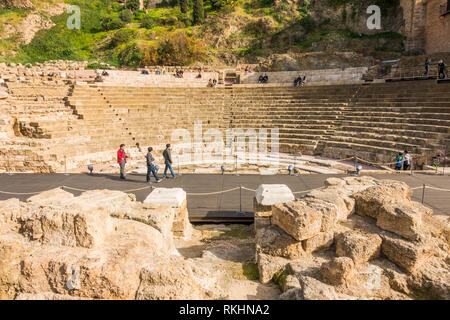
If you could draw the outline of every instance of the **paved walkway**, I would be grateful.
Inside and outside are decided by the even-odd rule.
[[[339,177],[343,175],[303,175],[299,176],[277,175],[272,176],[252,175],[245,175],[237,176],[231,175],[195,174],[186,174],[176,179],[169,179],[153,186],[170,188],[181,187],[188,193],[188,209],[192,221],[212,221],[216,222],[251,221],[253,216],[253,200],[254,192],[242,190],[242,211],[247,213],[243,215],[236,214],[240,209],[240,191],[236,190],[228,193],[205,196],[189,195],[195,193],[207,193],[226,190],[241,186],[251,189],[255,189],[261,184],[287,184],[293,192],[307,190],[323,186],[324,180],[330,177]],[[0,191],[24,193],[48,190],[63,185],[84,190],[107,189],[126,191],[132,189],[138,189],[146,187],[145,176],[141,175],[128,175],[127,181],[121,181],[116,175],[102,174],[90,176],[86,174],[72,174],[68,176],[61,174],[15,174],[11,176],[3,174],[0,177]],[[382,174],[372,176],[383,179],[394,179],[403,181],[413,188],[425,185],[439,188],[450,189],[450,176],[419,174],[413,176],[405,175]],[[436,214],[450,216],[450,192],[426,189],[425,196],[425,204],[433,208]],[[143,201],[152,190],[145,189],[131,192],[136,195],[138,201]],[[0,193],[0,200],[16,197],[25,201],[31,195],[12,195]],[[413,199],[421,202],[422,189],[414,190]],[[80,191],[67,190],[78,196]]]

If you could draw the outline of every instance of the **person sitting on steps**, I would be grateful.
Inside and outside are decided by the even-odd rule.
[[[267,74],[263,74],[265,75],[260,75],[258,81],[258,83],[260,83],[264,84],[268,82],[268,78]]]
[[[298,87],[298,86],[302,85],[303,81],[302,77],[300,76],[294,80],[294,87]]]
[[[150,147],[148,148],[148,152],[146,156],[147,168],[147,172],[146,179],[147,183],[151,183],[151,179],[150,178],[152,173],[157,183],[161,182],[162,180],[163,179],[159,179],[156,172],[156,168],[154,164],[155,159],[154,158],[152,154],[153,149],[154,148]]]
[[[174,172],[172,168],[172,164],[171,151],[171,145],[167,143],[166,148],[163,153],[164,161],[165,159],[165,168],[163,176],[163,178],[167,178],[167,170],[169,169],[171,173],[173,178],[175,178],[175,176]]]

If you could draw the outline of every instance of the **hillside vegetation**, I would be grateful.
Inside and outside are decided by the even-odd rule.
[[[299,55],[311,52],[326,52],[351,51],[363,56],[379,57],[386,55],[393,56],[401,54],[403,50],[400,19],[401,15],[397,0],[358,1],[354,0],[208,0],[176,0],[164,1],[155,8],[138,10],[138,1],[130,0],[125,4],[110,0],[30,0],[35,7],[31,9],[0,9],[0,20],[2,35],[0,39],[0,61],[29,62],[41,62],[54,59],[89,60],[94,68],[104,62],[115,66],[134,67],[149,65],[190,65],[194,64],[219,65],[233,65],[237,63],[256,63],[275,55]],[[46,27],[36,32],[29,43],[23,41],[23,34],[13,29],[31,14],[39,15],[42,21],[47,21]],[[364,12],[370,3],[378,3],[384,11],[383,29],[375,32],[369,30],[364,26],[368,15]],[[66,5],[78,5],[81,9],[81,29],[70,30],[66,24],[70,15],[64,10],[56,14],[47,8],[62,3]],[[149,1],[144,2],[148,7]]]

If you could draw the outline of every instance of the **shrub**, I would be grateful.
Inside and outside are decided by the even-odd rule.
[[[133,11],[139,10],[140,6],[140,1],[138,0],[127,0],[126,3],[125,7],[128,9],[132,10]]]
[[[135,33],[131,30],[123,29],[116,31],[112,37],[111,38],[110,43],[110,47],[115,47],[119,45],[127,42],[131,40],[134,34]]]
[[[187,13],[189,9],[189,7],[188,0],[180,0],[180,9],[182,13]]]
[[[154,20],[151,16],[147,15],[143,17],[141,21],[141,27],[144,28],[150,29],[156,26],[156,24]]]
[[[203,0],[195,0],[194,6],[193,15],[194,24],[202,24],[204,21],[204,15]]]
[[[113,17],[108,16],[103,18],[101,23],[102,27],[102,29],[106,31],[118,29],[123,28],[125,25],[125,23],[121,20],[117,18],[113,18]]]
[[[128,9],[125,9],[120,12],[120,18],[123,22],[127,23],[130,23],[132,21],[133,15],[132,11]]]

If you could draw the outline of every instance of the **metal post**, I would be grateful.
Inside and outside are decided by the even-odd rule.
[[[442,169],[442,176],[445,176],[445,172],[446,158],[446,148],[445,146],[444,153],[444,159]]]
[[[246,213],[242,211],[242,185],[240,185],[240,196],[239,207],[239,211],[236,213],[239,215],[245,215]]]
[[[423,185],[422,200],[422,205],[424,202],[425,190],[426,186],[424,183]]]
[[[64,171],[64,175],[66,176],[70,175],[67,173],[67,157],[65,154],[64,159],[64,165],[65,169]]]
[[[9,159],[9,155],[6,156],[7,160],[7,174],[10,176],[14,175],[13,174],[11,171],[10,163]]]

